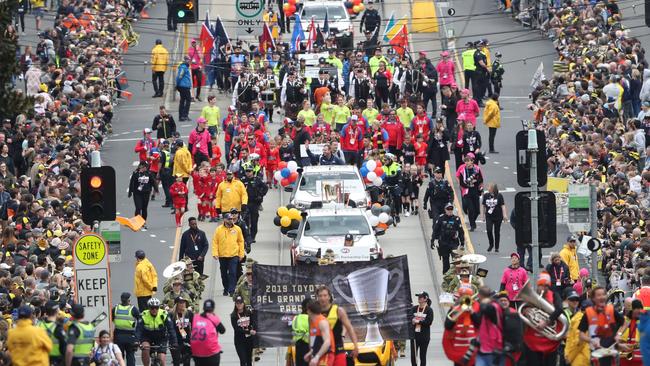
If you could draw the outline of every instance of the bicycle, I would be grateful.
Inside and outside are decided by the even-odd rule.
[[[161,345],[152,345],[145,347],[141,345],[140,349],[148,349],[149,351],[150,362],[150,366],[162,366],[161,360],[160,360],[159,356],[161,352],[165,350],[166,347]],[[171,351],[172,347],[170,347]]]
[[[384,195],[385,205],[388,205],[391,209],[390,215],[393,220],[393,226],[396,227],[399,219],[399,215],[397,213],[396,205],[402,204],[399,200],[395,203],[395,196],[393,195],[395,191],[398,187],[397,185],[383,185],[382,190]],[[397,196],[399,197],[399,193]]]

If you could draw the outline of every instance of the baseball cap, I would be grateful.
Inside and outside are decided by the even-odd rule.
[[[234,302],[237,303],[244,303],[244,301],[243,297],[238,295],[238,296],[235,297]]]
[[[22,305],[24,306],[20,306],[18,310],[18,318],[23,319],[29,318],[32,316],[33,312],[33,310],[31,306],[27,305]]]
[[[181,296],[179,296],[174,299],[174,303],[177,304],[181,302],[183,302],[187,303],[188,301],[188,300]]]
[[[152,132],[153,131],[149,128],[146,128],[142,131],[146,134],[148,134]]]
[[[416,294],[417,297],[420,298],[424,298],[428,299],[429,298],[429,294],[425,291],[421,291],[421,292]]]
[[[146,256],[144,251],[142,250],[137,250],[135,253],[135,257],[138,259],[144,259],[145,257]]]
[[[573,235],[570,235],[569,237],[568,235],[567,242],[576,241],[577,241],[577,237]]]
[[[578,300],[580,299],[580,295],[575,291],[571,291],[567,296],[567,300]]]
[[[203,307],[204,311],[209,312],[210,312],[214,311],[215,307],[215,303],[214,300],[210,299],[208,299],[204,301]]]
[[[438,167],[437,166],[434,170],[434,173],[441,173],[443,172],[442,168]]]
[[[345,237],[345,241],[349,241],[353,240],[353,235],[351,234],[346,234]]]
[[[448,208],[453,208],[453,204],[450,202],[448,202],[445,206],[446,210]]]
[[[120,297],[122,301],[126,301],[126,300],[130,299],[131,295],[129,292],[123,292]]]
[[[80,319],[84,317],[84,309],[83,305],[79,304],[73,304],[71,308],[70,312],[73,317],[77,319]]]
[[[516,258],[520,259],[520,255],[518,253],[514,252],[510,254],[510,258],[514,257],[518,257]]]

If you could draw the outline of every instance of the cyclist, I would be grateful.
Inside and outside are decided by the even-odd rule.
[[[393,211],[395,223],[399,223],[400,219],[399,215],[401,211],[401,188],[400,184],[401,170],[401,165],[395,161],[397,160],[395,155],[391,153],[386,153],[383,158],[383,166],[382,168],[386,176],[384,180],[384,183],[388,190],[388,194],[392,197],[386,197],[391,203],[391,207]]]
[[[148,310],[143,311],[139,322],[136,327],[136,338],[141,345],[142,351],[142,359],[144,366],[150,366],[150,349],[155,346],[160,366],[165,366],[165,358],[167,343],[172,348],[177,348],[177,343],[176,334],[170,317],[166,311],[160,308],[161,302],[156,298],[152,298],[147,301]]]

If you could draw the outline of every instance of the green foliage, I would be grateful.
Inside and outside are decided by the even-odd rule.
[[[19,72],[19,66],[16,57],[18,44],[17,34],[13,26],[13,21],[12,16],[18,5],[18,0],[0,0],[0,102],[0,118],[12,118],[19,114],[28,112],[32,110],[33,100],[25,96],[21,90],[16,90],[12,85],[12,78]]]

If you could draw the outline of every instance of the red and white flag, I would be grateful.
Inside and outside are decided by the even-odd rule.
[[[313,49],[313,48],[316,44],[317,40],[317,32],[314,20],[314,16],[312,18],[309,26],[308,33],[307,51],[312,53]]]
[[[259,47],[260,51],[263,55],[267,53],[269,49],[275,49],[275,43],[273,38],[272,33],[267,23],[265,22],[263,27],[263,31],[262,34],[259,39]]]
[[[393,48],[400,56],[404,56],[405,53],[408,49],[408,33],[407,26],[404,24],[394,36],[390,39],[389,43]]]

